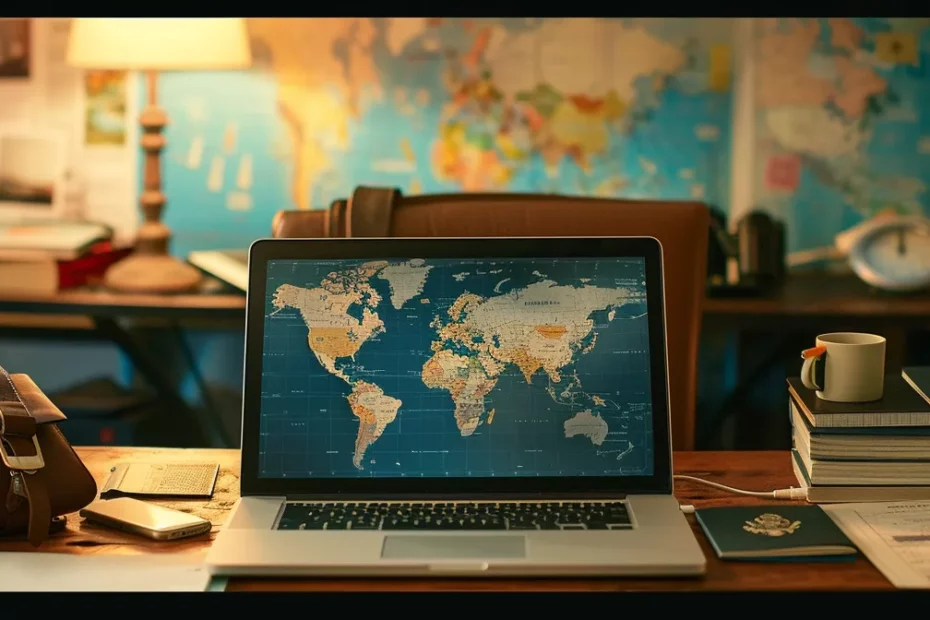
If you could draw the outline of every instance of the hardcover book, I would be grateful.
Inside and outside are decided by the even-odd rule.
[[[804,387],[800,379],[796,377],[787,379],[789,393],[814,428],[834,427],[838,428],[875,427],[907,427],[930,426],[930,404],[899,374],[889,374],[885,376],[883,397],[877,401],[861,403],[841,403],[828,401],[818,398],[815,391]]]
[[[813,485],[806,470],[803,462],[796,450],[792,450],[792,467],[796,478],[801,488],[805,489],[808,502],[814,504],[847,503],[879,502],[920,501],[930,500],[930,487],[920,486],[852,486],[848,485],[836,486]]]

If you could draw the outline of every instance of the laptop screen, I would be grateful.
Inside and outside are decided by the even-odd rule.
[[[332,260],[268,260],[262,355],[259,478],[404,478],[650,476],[654,474],[653,431],[645,259],[627,258],[564,258]]]

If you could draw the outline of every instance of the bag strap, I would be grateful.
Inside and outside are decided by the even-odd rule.
[[[44,478],[38,473],[45,465],[38,439],[36,421],[18,392],[12,378],[6,370],[0,367],[0,460],[10,471],[12,481],[6,501],[6,511],[14,512],[23,498],[27,501],[30,514],[28,525],[28,540],[36,547],[47,537],[51,523],[51,510]]]

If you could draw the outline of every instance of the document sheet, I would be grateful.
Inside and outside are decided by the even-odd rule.
[[[204,554],[122,555],[80,555],[38,552],[0,552],[0,592],[179,592],[206,591],[210,583],[210,575],[203,563]]]
[[[869,560],[898,588],[930,588],[930,501],[910,502],[841,504],[822,507]]]

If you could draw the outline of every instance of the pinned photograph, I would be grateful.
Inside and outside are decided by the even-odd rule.
[[[85,108],[84,113],[84,143],[89,146],[122,146],[126,144],[127,121],[126,113],[127,103],[127,80],[125,71],[107,70],[85,71],[84,80]]]
[[[29,78],[31,71],[31,20],[24,18],[0,18],[0,80],[7,79]]]

